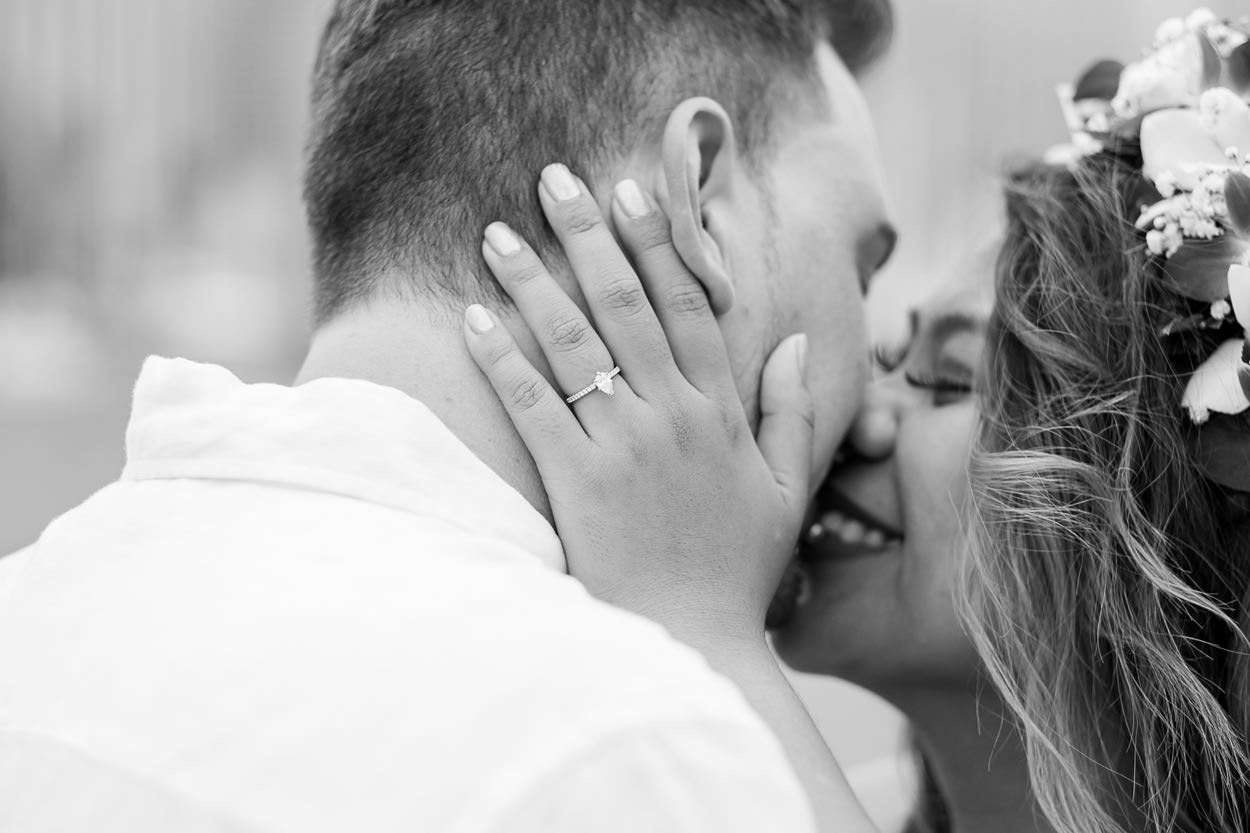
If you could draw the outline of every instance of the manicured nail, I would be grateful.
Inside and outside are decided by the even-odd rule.
[[[617,199],[624,213],[631,219],[640,219],[650,213],[650,207],[637,182],[628,178],[617,185],[615,191]]]
[[[480,335],[490,331],[494,326],[494,321],[486,309],[480,305],[475,304],[468,307],[466,311],[466,318],[470,327],[476,334]]]
[[[808,338],[806,334],[799,334],[796,338],[796,344],[795,346],[798,369],[801,377],[806,380],[808,360]]]
[[[506,224],[497,222],[490,225],[485,229],[485,239],[492,250],[499,256],[505,258],[512,256],[521,250],[521,242]]]
[[[577,198],[580,193],[580,188],[568,168],[562,164],[547,165],[542,174],[542,181],[553,198],[558,201],[565,201]]]

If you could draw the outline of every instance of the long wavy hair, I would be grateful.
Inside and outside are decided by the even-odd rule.
[[[1071,169],[1036,164],[1008,177],[1006,239],[997,265],[995,310],[990,324],[982,386],[983,420],[971,467],[976,514],[963,598],[965,618],[989,674],[1022,725],[1035,795],[1048,818],[1062,833],[1235,833],[1250,829],[1250,749],[1247,745],[1250,663],[1246,633],[1250,568],[1246,495],[1209,481],[1195,454],[1197,432],[1179,406],[1186,379],[1220,341],[1209,330],[1161,336],[1165,324],[1200,307],[1172,292],[1133,224],[1145,193],[1139,157],[1104,152]]]

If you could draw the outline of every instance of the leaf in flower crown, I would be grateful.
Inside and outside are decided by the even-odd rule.
[[[1197,432],[1197,459],[1207,477],[1227,487],[1243,491],[1250,491],[1250,433],[1244,417],[1216,415]]]
[[[1124,63],[1111,59],[1104,59],[1095,63],[1083,73],[1077,82],[1073,96],[1074,101],[1093,99],[1104,101],[1110,101],[1115,98],[1119,88],[1121,76],[1125,67]]]
[[[1229,266],[1240,260],[1247,247],[1247,243],[1238,237],[1227,234],[1210,240],[1186,239],[1178,251],[1162,263],[1163,274],[1175,292],[1183,296],[1206,303],[1213,303],[1229,296],[1228,286]]]
[[[1144,209],[1159,204],[1164,198],[1155,184],[1145,177],[1135,177],[1124,189],[1124,203],[1132,213],[1130,216],[1138,214]]]
[[[1226,78],[1229,85],[1234,91],[1243,96],[1250,93],[1250,40],[1231,51],[1226,63]]]
[[[1228,167],[1229,162],[1223,148],[1219,147],[1197,112],[1190,109],[1168,109],[1152,113],[1143,120],[1141,128],[1141,148],[1143,160],[1143,174],[1157,185],[1163,175],[1170,174],[1177,186],[1183,190],[1190,191],[1196,188],[1204,173],[1212,167]]]
[[[1238,414],[1250,407],[1250,400],[1242,388],[1238,369],[1245,366],[1241,358],[1243,339],[1230,339],[1220,346],[1191,376],[1183,396],[1182,404],[1188,411],[1193,423],[1200,425],[1206,423],[1212,412],[1227,414]]]
[[[1204,33],[1195,33],[1201,53],[1202,67],[1202,90],[1208,89],[1218,84],[1223,71],[1224,62],[1215,46]]]
[[[1228,217],[1233,229],[1238,234],[1244,236],[1250,236],[1250,177],[1236,170],[1228,175],[1225,186],[1225,198]]]

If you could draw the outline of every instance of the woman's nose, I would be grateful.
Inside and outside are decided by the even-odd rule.
[[[908,397],[906,391],[897,382],[892,376],[872,383],[867,390],[861,409],[853,423],[848,438],[850,448],[858,455],[869,460],[880,460],[892,455],[896,443],[901,416],[906,408]]]

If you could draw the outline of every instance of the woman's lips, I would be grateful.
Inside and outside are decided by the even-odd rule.
[[[894,551],[903,539],[902,533],[877,518],[835,490],[826,488],[820,496],[820,506],[804,533],[800,546],[800,557],[811,558],[872,556]]]
[[[837,510],[831,509],[822,513],[819,519],[808,529],[808,537],[813,540],[823,537],[831,537],[840,543],[848,546],[866,549],[884,549],[888,546],[901,541],[901,536],[895,534],[883,526],[876,525],[871,522],[847,515]]]

